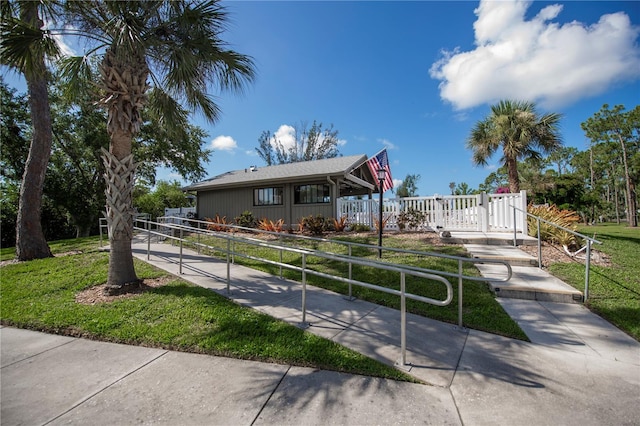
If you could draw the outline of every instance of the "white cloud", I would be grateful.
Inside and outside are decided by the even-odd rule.
[[[493,103],[501,99],[511,99],[535,101],[546,107],[565,105],[582,98],[596,95],[605,91],[615,83],[640,77],[640,50],[635,46],[640,29],[632,25],[628,16],[624,12],[602,15],[597,23],[589,26],[575,21],[562,25],[552,21],[562,12],[562,6],[557,4],[544,7],[532,20],[525,20],[525,14],[530,5],[531,1],[517,0],[512,2],[483,0],[475,11],[478,18],[474,24],[476,49],[463,53],[457,48],[452,51],[443,51],[441,59],[432,65],[430,72],[431,77],[440,81],[440,95],[443,100],[451,102],[456,109],[464,109],[487,103]]]
[[[403,182],[403,180],[401,179],[392,179],[394,188],[398,188]]]
[[[232,152],[237,148],[237,144],[235,140],[230,136],[220,135],[213,139],[211,143],[212,149],[217,150],[224,151],[228,151]]]
[[[381,139],[378,139],[378,142],[382,143],[387,149],[392,150],[397,148],[397,146],[387,139],[383,138],[379,138]]]
[[[280,126],[271,139],[271,144],[275,147],[275,140],[278,140],[283,146],[286,151],[294,147],[296,143],[296,136],[295,138],[296,131],[294,127],[289,125],[284,124]]]

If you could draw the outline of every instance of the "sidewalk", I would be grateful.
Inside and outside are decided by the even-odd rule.
[[[410,364],[408,372],[433,385],[425,386],[310,369],[103,343],[6,328],[0,330],[2,349],[2,424],[121,424],[144,423],[169,424],[513,424],[637,424],[640,412],[640,344],[578,304],[567,304],[511,299],[497,299],[531,339],[531,344],[473,330],[459,330],[451,325],[408,314],[407,360]],[[307,330],[333,340],[383,362],[393,365],[400,355],[400,316],[397,311],[361,301],[347,301],[340,295],[308,286]],[[233,264],[231,271],[231,298],[293,324],[301,323],[299,284]],[[226,295],[226,264],[185,250],[182,278]],[[167,244],[152,244],[151,263],[178,276],[178,248]],[[146,261],[146,241],[134,245],[134,255]]]

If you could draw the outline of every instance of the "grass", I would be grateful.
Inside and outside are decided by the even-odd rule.
[[[237,304],[213,292],[176,278],[166,285],[134,297],[101,304],[83,305],[75,302],[75,296],[79,291],[106,282],[109,254],[97,251],[97,238],[51,242],[50,247],[55,254],[83,248],[84,253],[5,265],[0,270],[2,291],[0,295],[1,323],[6,325],[129,344],[303,366],[409,381],[417,381],[404,373],[328,340],[314,335],[286,323]],[[163,272],[136,260],[136,270],[140,278],[153,278],[167,275]],[[8,255],[3,249],[1,254],[5,260]]]
[[[609,267],[591,266],[589,289],[589,298],[586,303],[587,307],[636,339],[640,340],[640,229],[614,224],[605,224],[594,226],[583,226],[577,231],[586,235],[593,236],[604,244],[600,245],[594,244],[591,248],[606,253],[611,259],[613,265]],[[555,275],[580,291],[584,291],[585,271],[584,265],[576,263],[567,264],[563,263],[557,263],[550,266],[550,271]]]
[[[463,326],[528,341],[527,336],[497,302],[485,282],[463,280]],[[454,324],[458,324],[458,305],[457,278],[449,278],[454,288],[453,300],[448,306],[440,307],[407,299],[407,312]],[[382,259],[388,262],[416,266],[429,269],[457,273],[458,267],[457,261],[453,260],[400,253],[385,252]],[[464,249],[459,246],[431,246],[423,239],[406,239],[401,235],[387,234],[384,240],[385,246],[421,251],[429,251],[458,256],[466,256]],[[398,290],[400,289],[400,273],[354,265],[352,273],[353,278],[360,281]],[[446,290],[443,284],[407,276],[406,285],[407,292],[443,301],[446,297]],[[397,309],[400,309],[400,297],[391,294],[354,285],[352,289],[352,295],[360,299]],[[347,264],[309,255],[306,260],[307,267],[316,271],[344,277],[348,277],[348,268]],[[279,253],[273,249],[237,243],[235,251],[279,262]],[[307,283],[342,294],[348,294],[348,285],[341,282],[307,274]],[[329,252],[347,254],[347,248],[343,245],[311,241],[295,240],[296,245]],[[279,267],[255,260],[237,256],[234,262],[276,275],[279,274]],[[373,235],[340,237],[343,239],[359,243],[377,245],[377,237]],[[354,246],[352,255],[363,258],[376,259],[378,251]],[[301,266],[302,259],[300,254],[283,251],[282,262],[292,265]],[[301,281],[301,272],[283,268],[283,276],[288,279]],[[480,276],[477,270],[470,262],[464,262],[463,273],[468,276]],[[212,245],[220,244],[219,240],[211,239]],[[202,236],[201,242],[205,242]]]

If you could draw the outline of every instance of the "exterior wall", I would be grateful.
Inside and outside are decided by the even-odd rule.
[[[294,204],[294,187],[298,185],[313,184],[328,184],[324,181],[304,181],[293,183],[253,186],[237,188],[201,191],[197,195],[197,214],[199,218],[214,218],[217,214],[221,217],[226,217],[227,222],[231,222],[244,211],[251,211],[256,219],[266,218],[274,221],[284,219],[285,225],[295,227],[300,219],[305,216],[321,214],[325,217],[335,217],[335,211],[337,190],[335,185],[330,184],[330,203],[308,204]],[[283,204],[270,206],[253,206],[253,195],[254,189],[263,187],[283,187]]]

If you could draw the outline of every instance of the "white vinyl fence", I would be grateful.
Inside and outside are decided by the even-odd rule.
[[[515,223],[516,232],[527,233],[526,215],[510,206],[526,211],[527,206],[526,191],[516,194],[486,194],[450,196],[411,197],[395,199],[383,199],[383,220],[387,220],[384,229],[391,230],[399,230],[403,225],[402,218],[420,217],[422,219],[410,229],[421,230],[433,230],[495,232],[513,232]],[[337,200],[337,217],[346,216],[349,224],[363,224],[375,228],[379,221],[380,209],[379,201],[374,199],[366,200],[350,200],[341,198]],[[406,220],[404,226],[408,229]]]

